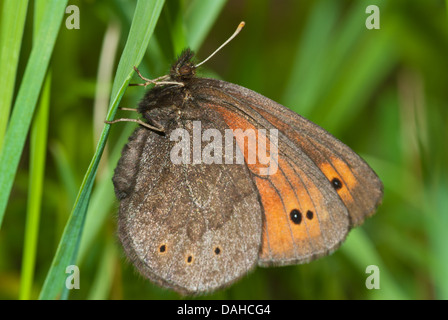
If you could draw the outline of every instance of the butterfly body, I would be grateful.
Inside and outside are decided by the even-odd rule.
[[[148,124],[156,123],[164,128],[163,134],[141,127],[136,129],[124,149],[113,178],[116,194],[120,201],[119,222],[119,235],[127,254],[141,273],[160,285],[187,294],[196,294],[213,291],[229,285],[246,274],[256,266],[284,265],[308,262],[333,251],[342,243],[351,227],[361,224],[367,216],[373,214],[382,197],[382,183],[372,169],[352,150],[323,129],[279,104],[249,89],[223,81],[196,77],[191,52],[186,50],[171,69],[170,80],[177,83],[157,86],[147,92],[138,109]],[[180,129],[193,145],[195,137],[195,126],[200,122],[200,135],[216,130],[223,138],[229,132],[253,130],[256,142],[262,140],[267,143],[252,149],[244,138],[234,135],[232,150],[238,149],[244,157],[244,163],[238,163],[238,152],[222,155],[222,161],[208,164],[201,162],[174,164],[171,157],[177,141],[171,137]],[[274,170],[268,168],[258,155],[261,150],[275,162]],[[194,160],[196,156],[193,148],[186,158]],[[277,137],[268,133],[275,132]]]

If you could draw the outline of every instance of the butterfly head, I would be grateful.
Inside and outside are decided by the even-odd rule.
[[[196,67],[192,60],[194,56],[194,52],[187,48],[182,53],[179,57],[177,61],[172,66],[170,72],[170,76],[171,80],[178,82],[183,82],[187,81],[195,76],[196,72]]]

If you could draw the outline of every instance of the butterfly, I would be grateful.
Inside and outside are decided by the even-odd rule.
[[[142,275],[164,288],[170,288],[183,294],[203,294],[228,286],[244,276],[256,266],[273,266],[305,263],[331,253],[341,245],[350,229],[363,223],[365,219],[374,213],[382,198],[384,188],[379,178],[366,162],[347,146],[322,128],[285,107],[247,88],[220,80],[196,77],[197,66],[193,63],[194,53],[187,48],[172,66],[169,75],[153,80],[141,78],[156,85],[147,91],[137,110],[145,120],[120,119],[110,122],[133,121],[140,124],[129,139],[115,170],[113,181],[116,195],[120,203],[118,218],[118,234],[127,255]],[[197,142],[215,146],[220,137],[230,138],[221,149],[211,148],[205,154],[218,161],[206,161],[197,155],[197,150],[203,157],[205,149],[186,148]],[[172,160],[182,152],[179,163]],[[267,163],[260,154],[270,158],[271,164]],[[253,132],[253,136],[236,133]]]

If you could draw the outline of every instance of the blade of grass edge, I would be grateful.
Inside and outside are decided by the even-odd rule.
[[[72,212],[66,226],[61,240],[49,271],[43,286],[39,299],[56,299],[62,288],[63,292],[61,298],[66,298],[68,294],[65,284],[65,267],[74,263],[76,258],[86,214],[95,177],[98,166],[110,129],[110,125],[106,123],[97,146],[97,149],[87,171]],[[136,7],[129,35],[118,66],[112,91],[111,98],[111,102],[107,117],[107,120],[112,120],[116,112],[117,107],[130,81],[133,72],[133,66],[137,66],[142,59],[147,47],[165,0],[151,1],[139,0]],[[146,26],[145,30],[142,26]]]

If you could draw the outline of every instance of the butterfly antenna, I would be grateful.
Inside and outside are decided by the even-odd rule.
[[[230,38],[226,41],[217,49],[203,61],[195,65],[195,69],[196,68],[205,63],[226,45],[234,38],[237,36],[242,29],[244,27],[245,23],[243,20],[238,26],[236,30]]]

